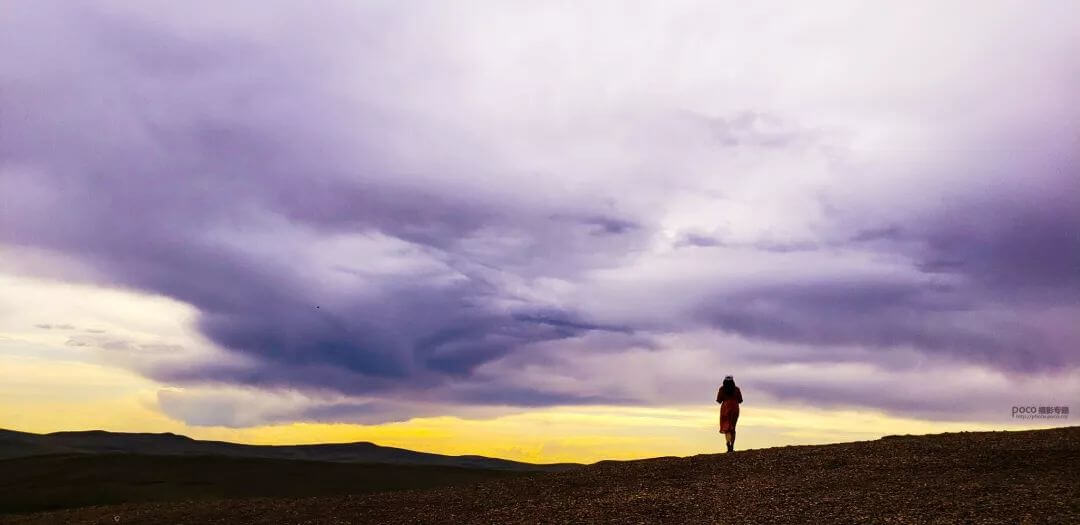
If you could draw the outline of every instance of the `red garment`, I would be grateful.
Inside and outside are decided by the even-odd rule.
[[[739,405],[743,400],[740,389],[735,387],[733,395],[729,396],[725,394],[723,387],[721,387],[717,395],[717,402],[721,403],[720,414],[720,432],[734,432],[739,415]]]

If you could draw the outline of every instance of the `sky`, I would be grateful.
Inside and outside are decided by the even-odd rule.
[[[474,453],[532,461],[582,461],[719,451],[714,393],[722,377],[731,373],[744,392],[739,448],[871,439],[888,434],[1034,428],[1075,423],[1075,419],[1013,420],[1011,406],[1080,406],[1080,44],[1080,6],[1071,2],[484,2],[214,2],[9,0],[0,5],[0,388],[0,427],[39,432],[95,428],[163,432],[255,443],[360,441],[454,454]]]

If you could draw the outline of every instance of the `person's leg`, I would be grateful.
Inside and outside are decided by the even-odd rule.
[[[733,433],[729,431],[730,432],[725,432],[725,439],[727,451],[730,452],[733,450]]]
[[[735,442],[736,436],[736,432],[733,428],[730,434],[730,445],[733,450]]]

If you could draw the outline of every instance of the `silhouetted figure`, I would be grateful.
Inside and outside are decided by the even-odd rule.
[[[725,434],[727,448],[727,452],[733,452],[736,433],[736,425],[739,415],[739,406],[743,400],[741,391],[735,384],[732,376],[729,375],[724,378],[722,385],[718,391],[716,402],[721,404],[720,411],[720,432]]]

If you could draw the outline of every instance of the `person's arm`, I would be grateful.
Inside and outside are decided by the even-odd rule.
[[[722,386],[718,391],[716,401],[718,404],[723,402],[723,396],[722,398],[723,391]]]
[[[743,398],[741,394],[741,389],[736,389],[737,402],[740,404],[743,402]]]

